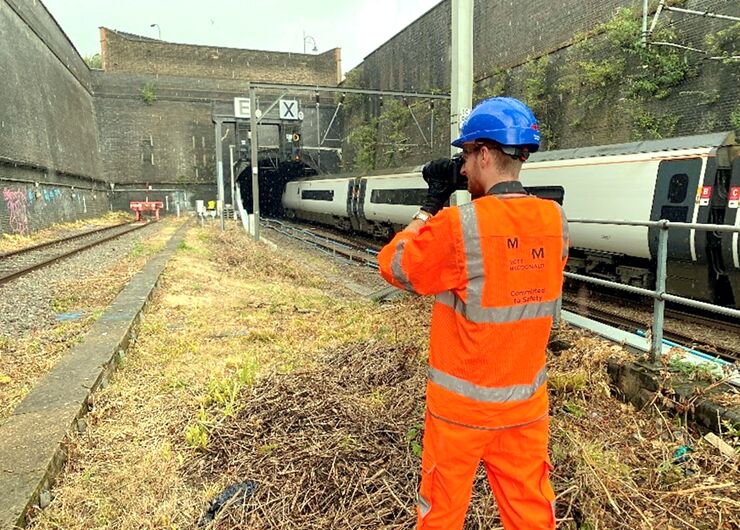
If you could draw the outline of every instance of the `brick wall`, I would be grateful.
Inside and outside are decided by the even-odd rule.
[[[38,185],[29,183],[9,181],[0,179],[0,234],[27,234],[55,223],[74,221],[79,219],[97,217],[107,212],[109,208],[108,191],[101,186],[96,189],[83,189],[72,186],[53,185],[40,183]]]
[[[11,163],[18,162],[42,166],[51,170],[95,178],[100,174],[95,118],[90,87],[89,70],[40,2],[27,2],[0,0],[0,33],[2,40],[0,47],[0,92],[2,99],[0,106],[0,159]]]
[[[107,180],[120,184],[139,183],[143,184],[164,183],[181,185],[216,182],[215,141],[213,115],[233,115],[233,98],[248,96],[247,83],[239,80],[94,72],[93,82],[103,174]],[[259,91],[258,96],[260,107],[265,110],[281,95],[288,99],[297,99],[304,114],[302,125],[304,147],[317,145],[316,110],[313,93],[284,94],[280,92]],[[328,96],[324,96],[319,110],[323,133],[331,120],[335,108]],[[228,145],[234,143],[233,127],[229,125],[224,127],[223,160],[228,161]],[[154,99],[146,102],[142,94],[143,87],[149,87]],[[265,133],[260,143],[276,143],[277,139]],[[338,136],[340,132],[333,126],[330,138]],[[274,107],[269,116],[274,117],[278,107]],[[224,165],[224,174],[228,176],[228,164]],[[325,145],[334,146],[328,139]]]
[[[90,71],[63,32],[41,3],[17,0],[0,0],[0,33],[2,40],[0,47],[0,127],[0,233],[27,233],[54,223],[99,215],[108,210],[107,185],[100,180],[100,168]]]
[[[191,213],[195,210],[195,200],[201,200],[208,201],[217,199],[216,188],[211,184],[190,184],[186,186],[166,187],[154,184],[151,188],[138,185],[131,185],[117,186],[110,194],[111,206],[113,210],[129,210],[130,201],[161,201],[164,207],[160,215],[176,215],[178,211],[183,215]]]
[[[648,97],[636,102],[624,101],[628,88],[621,79],[599,89],[569,91],[574,76],[584,75],[576,70],[579,62],[613,59],[607,47],[594,46],[591,54],[575,44],[575,37],[591,31],[611,19],[620,8],[634,8],[639,14],[642,3],[636,0],[605,0],[597,3],[584,0],[559,0],[540,4],[527,10],[512,0],[476,0],[474,7],[474,99],[499,93],[526,99],[533,97],[533,82],[543,83],[544,95],[529,103],[538,107],[538,116],[549,128],[553,140],[549,147],[571,147],[622,142],[657,135],[676,136],[733,129],[730,114],[740,112],[740,69],[737,64],[708,61],[693,52],[680,52],[692,66],[692,74],[662,99]],[[444,0],[372,53],[348,77],[358,81],[360,86],[390,90],[448,91],[450,85],[451,1]],[[678,44],[706,49],[705,37],[732,26],[732,22],[663,11],[660,24],[676,31]],[[740,3],[717,0],[686,0],[680,3],[686,8],[740,16]],[[441,120],[437,132],[439,144],[428,156],[446,155],[447,132]],[[638,123],[632,115],[639,111],[642,116],[661,123],[671,123],[656,132]],[[364,121],[379,114],[379,108],[371,102],[362,109]],[[596,94],[603,101],[586,109],[584,100]],[[404,160],[415,163],[419,149],[410,149]],[[347,166],[352,166],[352,147],[347,145],[345,160]],[[345,123],[358,124],[357,117],[345,116]],[[604,35],[596,35],[591,38],[597,43]],[[534,61],[543,57],[540,66]]]
[[[275,82],[312,85],[336,85],[341,79],[340,49],[333,49],[321,54],[307,54],[252,50],[170,43],[129,34],[101,27],[101,45],[103,69],[109,72],[246,80],[256,82]]]

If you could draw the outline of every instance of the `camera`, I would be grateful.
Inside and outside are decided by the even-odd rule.
[[[453,163],[453,176],[452,176],[454,184],[456,190],[467,190],[467,177],[460,173],[464,162],[462,154],[456,154],[450,159]]]
[[[429,177],[428,172],[436,174],[438,179],[444,175],[444,183],[450,183],[455,190],[467,190],[467,176],[460,174],[464,161],[461,154],[457,154],[449,159],[442,159],[434,160],[426,164],[421,171],[425,181],[429,182]]]

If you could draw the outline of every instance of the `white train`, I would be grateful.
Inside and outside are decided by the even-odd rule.
[[[740,226],[740,149],[733,133],[715,133],[695,136],[613,145],[534,153],[522,168],[521,180],[531,193],[561,202],[569,219],[602,219],[632,221],[667,219],[671,221]],[[364,175],[342,175],[288,182],[281,198],[286,216],[386,238],[407,224],[425,197],[427,187],[420,166]],[[668,292],[734,307],[740,305],[740,253],[737,233],[671,229],[669,233]],[[657,253],[657,230],[639,227],[571,223],[571,246],[570,271],[602,277],[648,288],[654,287],[655,257]]]

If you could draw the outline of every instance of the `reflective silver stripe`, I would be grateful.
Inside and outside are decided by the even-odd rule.
[[[569,236],[569,227],[566,214],[561,206],[557,203],[555,203],[558,208],[559,213],[561,218],[562,228],[562,239],[563,241],[561,258],[564,259],[568,257],[570,239]]]
[[[419,508],[421,517],[424,518],[431,510],[431,502],[421,495],[419,494],[418,498],[418,502],[417,504]]]
[[[477,323],[505,323],[519,320],[532,319],[544,317],[551,317],[556,309],[557,300],[509,306],[486,308],[468,303],[467,304],[451,291],[447,291],[436,295],[436,301],[451,308],[468,320]]]
[[[542,368],[537,374],[532,384],[513,385],[504,387],[487,387],[479,386],[441,371],[429,366],[428,374],[431,381],[449,391],[477,401],[493,403],[500,403],[530,399],[534,394],[547,379],[546,367]]]
[[[402,268],[402,257],[407,240],[400,240],[398,243],[393,256],[391,271],[395,279],[402,284],[405,289],[410,291],[414,291],[414,289],[408,278]]]
[[[463,240],[463,245],[466,258],[468,304],[475,307],[482,307],[483,282],[483,270],[482,253],[479,229],[476,210],[474,203],[467,203],[459,207],[462,228]]]

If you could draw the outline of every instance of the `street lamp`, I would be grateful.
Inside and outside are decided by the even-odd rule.
[[[317,48],[315,39],[311,36],[310,35],[306,35],[304,30],[303,35],[303,52],[305,55],[306,51],[306,40],[309,39],[313,42],[313,47],[312,52],[318,52],[318,48]]]
[[[158,31],[159,39],[159,40],[163,40],[161,38],[161,29],[159,25],[155,23],[153,24],[151,24],[150,27],[156,27]]]

